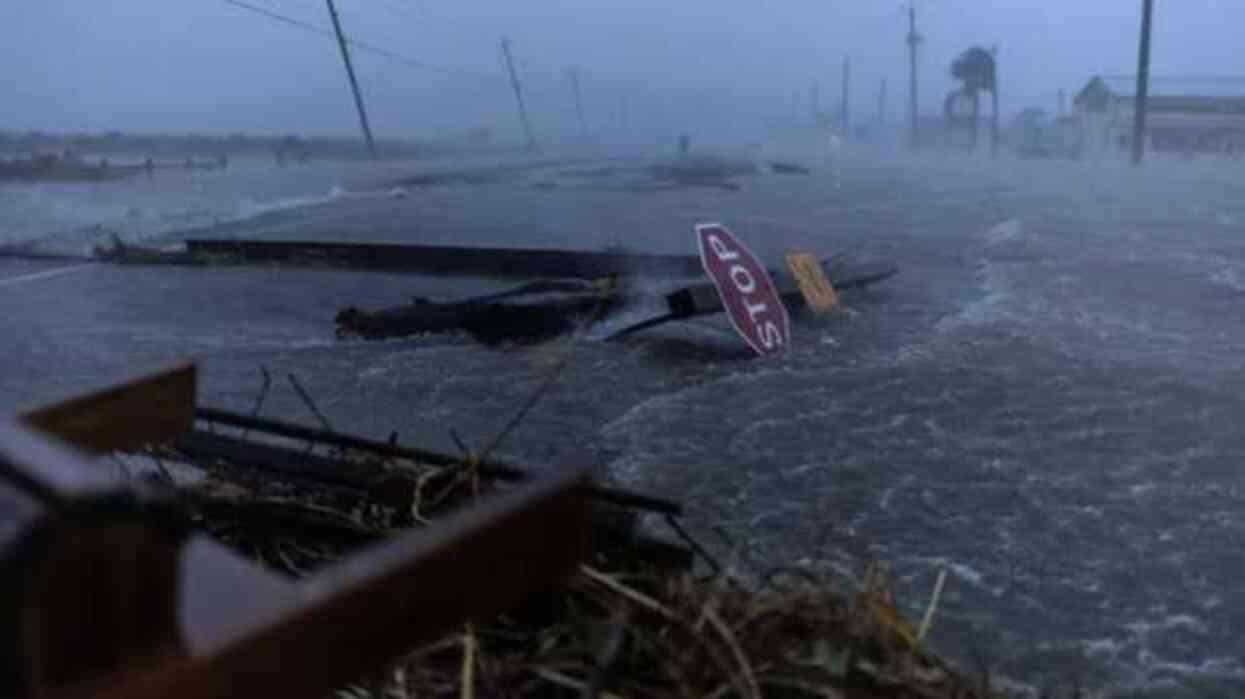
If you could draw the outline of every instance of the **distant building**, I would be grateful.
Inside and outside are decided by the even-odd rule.
[[[1084,156],[1084,135],[1081,128],[1081,120],[1075,117],[1050,118],[1043,109],[1029,108],[1023,110],[1011,120],[1004,132],[1004,140],[1020,158],[1078,158]]]
[[[1245,77],[1152,77],[1149,84],[1147,116],[1148,148],[1155,150],[1186,152],[1213,152],[1238,154],[1245,150]],[[1126,150],[1131,146],[1136,98],[1136,76],[1095,76],[1075,98],[1074,108],[1085,132],[1087,148],[1094,151]]]

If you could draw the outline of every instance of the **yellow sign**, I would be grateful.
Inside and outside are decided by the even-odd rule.
[[[788,268],[798,283],[800,290],[810,309],[819,314],[827,313],[838,305],[838,296],[832,284],[827,278],[818,259],[810,253],[788,252],[785,257]]]

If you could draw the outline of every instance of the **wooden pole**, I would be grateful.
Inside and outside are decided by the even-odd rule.
[[[917,61],[917,47],[922,39],[916,30],[915,4],[909,6],[909,19],[910,29],[907,40],[909,46],[910,70],[910,111],[911,147],[915,150],[919,147],[918,90]]]
[[[578,73],[577,69],[572,69],[569,73],[577,115],[581,131],[582,138],[587,139],[588,133],[582,102],[582,98]]]
[[[888,81],[886,77],[882,77],[879,95],[878,120],[879,126],[884,126],[886,121],[886,105],[888,89]]]
[[[851,62],[850,55],[844,58],[843,68],[842,89],[842,126],[844,139],[848,137],[851,125],[850,116],[851,88]]]
[[[536,150],[536,144],[530,124],[522,92],[521,84],[514,65],[510,48],[510,43],[508,39],[503,38],[501,44],[510,80],[515,96],[522,128],[526,142],[525,146],[528,151]]]
[[[1139,66],[1138,70],[1132,148],[1132,166],[1139,166],[1143,163],[1145,148],[1150,61],[1153,0],[1143,0],[1143,8],[1139,55]]]
[[[346,70],[369,153],[373,158],[377,155],[372,133],[364,104],[353,67],[347,44],[333,0],[326,0],[327,5]]]

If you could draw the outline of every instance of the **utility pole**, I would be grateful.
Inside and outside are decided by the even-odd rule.
[[[581,134],[586,141],[588,133],[583,109],[579,78],[577,69],[570,69],[569,76],[572,87],[577,116],[581,130]]]
[[[916,29],[916,22],[915,3],[909,5],[909,22],[910,28],[907,38],[910,56],[910,112],[911,146],[913,150],[918,149],[920,144],[919,131],[918,99],[917,48],[922,40]]]
[[[1058,117],[1062,118],[1066,116],[1066,91],[1060,89],[1057,96],[1058,102]]]
[[[1137,80],[1132,152],[1132,163],[1134,167],[1142,165],[1144,157],[1146,134],[1146,123],[1148,100],[1153,0],[1143,0],[1143,10],[1139,54],[1139,66]]]
[[[365,107],[352,64],[347,44],[333,0],[326,0],[331,19],[350,83],[356,107],[369,152],[374,159],[377,155],[374,142]]]
[[[878,119],[879,126],[884,126],[886,122],[886,105],[888,89],[888,79],[884,76],[882,79],[879,94]]]
[[[850,132],[851,73],[851,61],[850,56],[845,56],[843,66],[842,89],[842,122],[843,136],[846,140]]]
[[[503,37],[501,44],[512,87],[515,95],[521,124],[526,142],[525,148],[530,151],[536,150],[536,144],[529,121],[520,82],[515,69],[510,48],[510,41]]]

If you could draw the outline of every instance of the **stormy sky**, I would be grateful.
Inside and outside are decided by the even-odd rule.
[[[491,127],[501,139],[517,138],[517,123],[498,43],[502,35],[511,38],[537,128],[545,134],[569,134],[577,129],[567,70],[579,69],[589,128],[604,133],[622,128],[651,133],[703,128],[728,137],[750,138],[768,121],[807,119],[818,83],[822,109],[838,109],[843,56],[853,56],[852,111],[857,122],[877,116],[881,79],[889,78],[887,113],[891,123],[902,118],[907,101],[906,17],[898,0],[751,0],[598,0],[337,0],[346,34],[419,62],[419,66],[356,50],[356,67],[379,137],[441,136],[474,127]],[[0,63],[0,83],[8,87],[0,129],[298,132],[353,135],[357,122],[337,48],[332,40],[216,0],[45,0],[0,6],[0,41],[10,59]],[[918,0],[922,107],[934,111],[951,85],[947,67],[957,52],[976,44],[999,47],[1005,112],[1035,105],[1053,111],[1060,88],[1072,95],[1094,73],[1133,73],[1141,0]],[[1245,54],[1235,50],[1245,6],[1240,0],[1157,0],[1154,58],[1155,74],[1245,74]],[[250,3],[325,29],[331,27],[323,0],[246,0]]]

